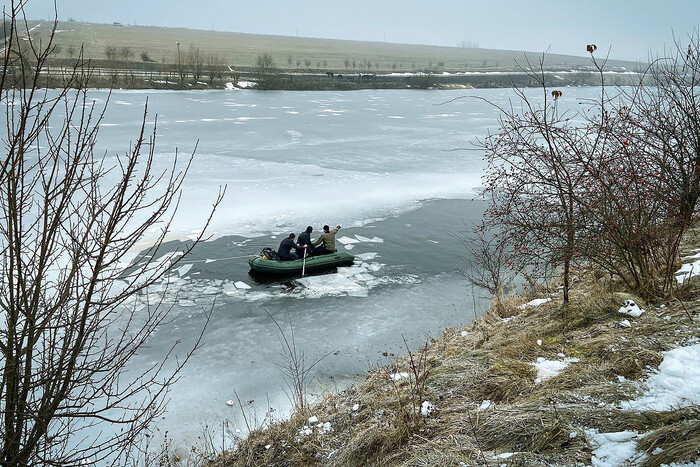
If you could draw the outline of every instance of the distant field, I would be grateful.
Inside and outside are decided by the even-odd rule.
[[[198,47],[203,54],[218,56],[222,64],[241,70],[251,69],[260,54],[269,54],[280,71],[312,70],[316,72],[333,71],[337,73],[367,71],[383,73],[390,72],[409,72],[423,70],[456,72],[465,71],[517,71],[516,61],[524,64],[525,57],[535,64],[540,60],[542,54],[474,48],[445,47],[375,42],[336,40],[237,33],[171,28],[97,24],[73,22],[59,22],[55,42],[60,46],[55,59],[69,59],[76,55],[81,45],[85,47],[85,56],[98,64],[108,62],[106,52],[109,46],[116,48],[119,56],[111,61],[134,67],[144,63],[142,53],[157,64],[168,65],[177,63],[179,42],[180,59],[185,61],[191,46]],[[546,54],[546,68],[555,70],[586,69],[591,65],[582,43],[582,57]],[[31,21],[33,39],[46,39],[53,23]],[[638,65],[632,62],[610,61],[607,68],[611,70],[635,70]],[[131,55],[126,59],[120,54],[125,48]]]

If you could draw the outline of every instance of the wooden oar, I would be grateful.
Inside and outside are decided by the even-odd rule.
[[[307,248],[305,245],[304,250],[303,262],[302,271],[302,276],[301,276],[303,279],[305,272],[305,262],[307,254]]]

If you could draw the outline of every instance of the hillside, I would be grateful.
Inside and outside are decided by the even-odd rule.
[[[224,65],[243,70],[254,66],[258,55],[270,54],[281,71],[301,70],[336,71],[409,72],[419,70],[433,70],[454,72],[475,71],[517,71],[516,61],[523,63],[525,58],[536,63],[542,57],[541,53],[484,49],[401,44],[264,35],[158,27],[98,24],[74,22],[59,22],[55,41],[59,46],[55,59],[71,59],[83,44],[86,57],[100,64],[112,61],[125,65],[143,64],[142,53],[156,64],[178,64],[178,50],[181,61],[185,61],[191,47],[199,48],[203,54],[218,56]],[[582,56],[546,54],[547,69],[564,70],[589,68],[590,62],[582,43]],[[33,38],[46,40],[53,23],[31,21]],[[638,63],[612,60],[607,64],[610,70],[636,70]],[[110,60],[106,53],[107,47],[114,47],[118,55]],[[123,50],[128,50],[127,56],[121,55]]]

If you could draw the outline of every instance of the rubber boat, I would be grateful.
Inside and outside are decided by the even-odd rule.
[[[301,275],[303,267],[305,273],[315,272],[340,266],[344,266],[352,264],[354,260],[354,256],[346,252],[337,252],[324,255],[307,257],[304,264],[304,260],[300,259],[288,261],[281,261],[264,258],[262,255],[251,257],[248,262],[252,270],[261,273],[283,275]]]

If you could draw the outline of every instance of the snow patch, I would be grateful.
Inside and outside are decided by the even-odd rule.
[[[644,459],[647,455],[637,453],[637,440],[641,437],[639,433],[634,431],[626,431],[610,433],[599,433],[597,429],[589,429],[584,432],[590,437],[590,443],[594,449],[591,461],[592,466],[597,467],[609,467],[625,465],[628,461],[637,463]]]
[[[423,401],[421,405],[421,414],[426,417],[433,413],[435,410],[435,406],[428,401]]]
[[[484,400],[480,405],[477,410],[480,411],[484,411],[495,407],[495,404],[490,400]]]
[[[536,307],[540,306],[551,301],[553,299],[549,298],[542,298],[538,299],[535,299],[525,304],[519,306],[519,309],[523,310],[529,306]]]
[[[632,300],[627,299],[622,306],[618,311],[619,313],[628,315],[634,317],[638,317],[646,311],[644,309],[640,309],[638,305]]]
[[[691,263],[687,263],[682,265],[682,266],[675,274],[678,283],[682,283],[694,276],[700,275],[700,259],[699,259]],[[689,258],[696,258],[695,254],[694,256]]]
[[[667,411],[690,406],[700,404],[700,343],[690,346],[677,348],[663,353],[664,358],[657,371],[648,378],[645,382],[647,389],[641,397],[635,400],[621,402],[621,408],[629,410],[646,410]]]
[[[404,378],[409,378],[409,373],[405,372],[398,372],[389,375],[390,379],[394,381],[399,381]]]
[[[531,364],[537,369],[537,376],[534,383],[540,383],[548,380],[556,376],[564,369],[572,363],[575,363],[581,360],[577,358],[566,358],[560,361],[554,360],[548,360],[542,357],[538,357],[537,362]]]

